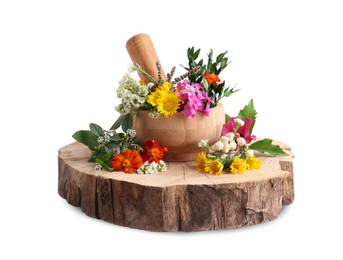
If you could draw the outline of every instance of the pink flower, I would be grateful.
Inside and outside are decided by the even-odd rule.
[[[203,92],[204,86],[199,83],[195,83],[192,85],[189,84],[189,80],[185,80],[178,83],[176,87],[177,89],[176,95],[181,98],[184,102],[184,104],[181,108],[183,114],[188,118],[192,118],[196,115],[197,111],[201,111],[204,115],[208,116],[210,112],[210,105],[212,102],[212,98],[209,97],[207,92]]]
[[[189,118],[193,118],[196,114],[197,111],[202,110],[203,105],[202,101],[199,97],[199,96],[194,95],[188,97],[188,102],[185,106],[183,111],[182,112],[185,116]]]
[[[229,133],[232,132],[234,132],[235,124],[234,119],[236,118],[230,118],[227,123],[223,125],[222,134],[222,136],[224,136]]]
[[[237,133],[239,133],[241,137],[243,137],[245,140],[248,145],[251,141],[256,139],[256,136],[252,135],[250,135],[250,129],[251,125],[254,121],[254,119],[252,118],[247,118],[242,121],[244,121],[244,125],[238,128]],[[222,135],[223,136],[225,136],[227,133],[234,132],[235,127],[236,125],[234,121],[235,118],[230,118],[227,123],[223,126]]]

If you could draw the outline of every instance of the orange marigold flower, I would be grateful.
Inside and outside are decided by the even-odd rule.
[[[206,74],[203,74],[203,76],[210,85],[212,84],[217,87],[218,86],[217,82],[218,83],[221,81],[218,76],[219,75],[217,75],[213,73],[208,74],[210,73]]]
[[[144,162],[148,161],[149,163],[153,162],[157,162],[157,163],[161,160],[162,160],[167,151],[167,148],[162,146],[159,146],[157,141],[156,140],[146,139],[144,143],[144,149],[142,155]]]
[[[112,168],[116,171],[123,171],[126,173],[134,173],[138,168],[144,164],[142,158],[137,150],[129,150],[129,149],[124,152],[113,157],[111,163]]]

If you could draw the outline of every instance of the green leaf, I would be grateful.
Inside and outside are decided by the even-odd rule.
[[[202,76],[202,82],[201,82],[204,87],[205,91],[208,92],[210,86],[207,80]]]
[[[98,137],[99,137],[104,135],[104,130],[98,125],[94,123],[91,123],[89,126],[90,129],[92,133],[93,133]]]
[[[112,172],[113,170],[113,168],[111,168],[109,163],[102,160],[103,159],[97,158],[95,159],[96,163],[98,163],[102,168],[103,169],[107,171]]]
[[[254,120],[254,121],[251,125],[250,130],[250,134],[251,134],[254,127],[256,121],[256,117],[257,113],[254,107],[253,100],[252,98],[249,103],[243,109],[239,111],[238,117],[244,119],[249,118],[253,118]]]
[[[227,97],[231,96],[232,94],[240,90],[238,88],[237,90],[233,88],[230,89],[229,87],[225,89],[224,92],[224,96]]]
[[[199,50],[195,51],[194,56],[193,54],[193,59],[196,60],[199,56],[201,49],[197,49]]]
[[[133,124],[133,115],[131,113],[127,113],[129,114],[126,114],[123,120],[122,125],[122,130],[126,133],[127,130],[132,128]]]
[[[227,53],[229,51],[225,51],[225,52],[218,55],[216,59],[217,64],[218,63],[221,62],[221,61]]]
[[[118,144],[114,142],[109,142],[111,143],[106,144],[105,148],[107,148],[112,151],[116,148],[120,146]]]
[[[97,136],[92,132],[88,130],[82,130],[75,132],[72,137],[77,141],[84,144],[90,148],[91,150],[99,145],[97,141]]]
[[[264,153],[268,153],[273,156],[289,155],[278,145],[273,145],[272,143],[272,139],[267,138],[262,140],[261,140],[254,143],[249,146],[249,149],[258,151]]]
[[[213,50],[211,48],[209,55],[208,53],[208,57],[207,70],[210,70],[212,63],[213,54]]]
[[[120,115],[116,121],[115,122],[110,129],[110,130],[114,130],[118,129],[121,125],[126,115]]]
[[[230,118],[231,117],[227,114],[225,114],[225,125],[227,123]]]

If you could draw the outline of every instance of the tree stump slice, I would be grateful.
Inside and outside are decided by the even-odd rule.
[[[149,175],[127,174],[120,172],[95,171],[94,163],[89,163],[87,160],[90,155],[89,149],[82,144],[75,142],[60,149],[58,159],[59,168],[58,183],[58,194],[73,206],[80,207],[86,215],[119,225],[134,228],[152,231],[188,231],[215,230],[233,228],[261,223],[275,219],[281,211],[282,206],[292,204],[294,197],[292,154],[289,147],[280,142],[275,142],[288,152],[289,156],[275,157],[259,154],[255,155],[262,160],[262,166],[260,170],[247,171],[242,175],[225,174],[214,176],[199,172],[195,168],[195,162],[167,162],[168,169],[166,172]]]

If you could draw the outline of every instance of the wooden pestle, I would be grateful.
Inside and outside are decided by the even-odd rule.
[[[149,74],[156,80],[158,80],[158,71],[156,66],[156,62],[160,60],[159,59],[151,39],[148,34],[138,34],[127,40],[126,47],[132,61],[140,66],[143,70]],[[162,67],[161,76],[165,82],[166,78]],[[143,75],[139,74],[141,79],[147,81],[147,80]]]

